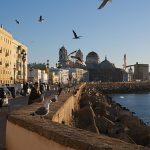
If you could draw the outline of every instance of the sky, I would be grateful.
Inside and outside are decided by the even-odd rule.
[[[127,65],[132,65],[137,62],[143,64],[150,64],[150,18],[149,20],[150,12],[150,0],[112,0],[112,2],[108,2],[106,6],[102,10],[96,9],[100,6],[101,0],[0,0],[1,11],[0,12],[0,24],[3,24],[4,28],[12,34],[14,38],[28,47],[28,59],[29,63],[37,62],[38,63],[45,63],[48,58],[50,61],[50,67],[54,67],[57,62],[59,57],[59,50],[63,45],[68,51],[68,53],[80,49],[83,53],[85,62],[86,55],[93,50],[98,54],[101,62],[107,57],[110,62],[114,63],[116,67],[122,67],[124,53],[127,57]],[[77,40],[73,38],[72,30],[75,30],[76,34],[84,36],[82,38]],[[41,23],[38,22],[38,18],[41,14],[45,20]],[[16,24],[15,19],[19,20],[21,24]]]

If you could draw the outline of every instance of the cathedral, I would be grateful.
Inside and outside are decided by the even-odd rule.
[[[110,82],[121,82],[126,81],[128,80],[128,76],[127,72],[123,69],[119,68],[116,68],[114,64],[107,60],[107,58],[106,56],[104,61],[100,62],[100,58],[99,58],[98,54],[92,51],[93,52],[88,53],[87,57],[86,55],[86,60],[85,65],[86,63],[86,68],[88,69],[89,73],[89,80],[92,81]]]
[[[65,47],[63,46],[62,46],[59,51],[59,59],[58,63],[59,61],[58,65],[59,67],[64,68],[70,67],[71,68],[80,68],[84,69],[84,68],[86,69],[85,65],[83,65],[83,54],[80,49],[72,52],[68,54],[68,53]]]
[[[89,80],[92,81],[110,82],[123,82],[128,80],[128,76],[127,72],[123,69],[119,68],[116,68],[115,65],[108,60],[107,61],[107,57],[104,58],[106,59],[101,62],[99,57],[97,53],[93,51],[88,53],[86,57],[85,65],[83,62],[83,54],[81,50],[80,49],[69,54],[68,55],[67,51],[64,46],[60,48],[59,53],[59,66],[61,66],[63,68],[68,68],[66,67],[75,68],[81,68],[89,71]]]

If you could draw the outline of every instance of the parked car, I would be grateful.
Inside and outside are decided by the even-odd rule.
[[[11,95],[11,93],[7,87],[8,86],[0,86],[1,90],[2,88],[6,94],[7,97],[10,97]]]
[[[16,96],[16,88],[13,86],[9,86],[7,87],[11,93],[11,95],[14,99]]]
[[[9,90],[5,87],[0,87],[0,107],[5,106],[9,105],[8,104],[8,98],[9,94],[8,96]]]

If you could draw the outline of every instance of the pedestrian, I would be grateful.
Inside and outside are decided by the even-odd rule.
[[[45,86],[42,82],[40,85],[40,90],[41,94],[44,94],[45,88]]]
[[[23,89],[24,93],[23,92],[24,96],[26,96],[28,89],[28,83],[24,83],[23,85]]]
[[[61,84],[59,82],[58,87],[58,96],[61,94],[62,90]]]
[[[35,102],[42,102],[44,98],[44,97],[41,93],[40,91],[38,82],[35,82],[34,86],[32,87],[30,95],[29,94],[28,105],[29,105]]]

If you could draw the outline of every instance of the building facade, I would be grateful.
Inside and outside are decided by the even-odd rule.
[[[28,69],[28,74],[27,72],[28,76],[28,82],[32,82],[33,83],[37,82],[42,83],[48,83],[48,73],[44,70],[32,68],[33,69],[29,68]]]
[[[2,25],[1,24],[0,31],[0,85],[5,84],[7,84],[22,83],[24,79],[25,82],[27,79],[27,47],[21,43],[15,40],[11,34],[4,29]]]
[[[55,83],[68,84],[70,81],[70,83],[75,84],[81,82],[85,82],[89,81],[89,72],[86,70],[78,68],[69,68],[61,69],[55,68],[51,68],[50,71],[50,75],[51,81],[54,85]]]
[[[5,30],[4,30],[2,26],[0,28],[0,84],[8,84],[12,83],[13,80],[12,75],[13,71],[12,64],[12,42],[13,38],[12,35]]]
[[[141,81],[149,80],[149,65],[147,64],[140,64],[136,63],[134,66],[134,80],[143,80]]]
[[[105,57],[105,60],[101,62],[100,63],[98,54],[92,51],[92,52],[89,53],[86,58],[86,66],[89,72],[89,79],[90,81],[94,81],[111,82],[121,82],[128,81],[128,75],[126,71],[122,69],[118,68],[116,68],[114,64],[107,60],[107,57]]]

